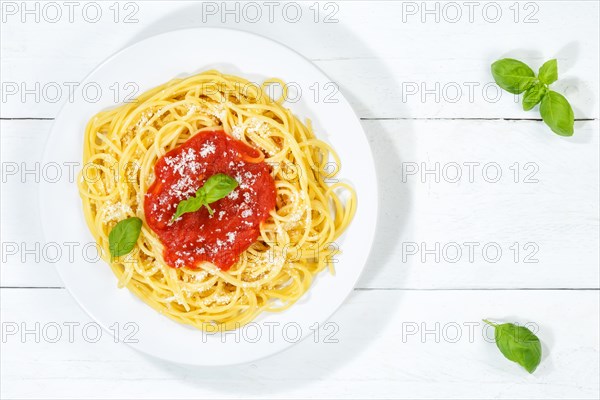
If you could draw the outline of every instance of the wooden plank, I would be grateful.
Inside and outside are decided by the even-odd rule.
[[[91,322],[64,290],[2,289],[0,305],[5,336],[2,342],[2,397],[7,398],[28,398],[43,397],[49,393],[60,398],[99,397],[139,398],[140,393],[152,398],[398,398],[599,398],[598,291],[356,291],[334,316],[315,342],[314,336],[277,355],[245,365],[216,368],[201,368],[169,364],[143,355],[112,339],[106,331],[96,343],[89,342],[97,336],[92,324],[84,337],[83,326]],[[491,341],[492,332],[483,329],[481,318],[492,318],[530,324],[542,341],[543,359],[537,371],[532,375],[505,359]],[[22,336],[23,329],[39,332],[39,343],[35,343],[35,332]],[[143,340],[144,326],[140,324],[139,331],[132,338]],[[73,326],[72,341],[66,323]],[[19,330],[14,334],[6,334],[14,328]]]
[[[296,23],[283,14],[283,4],[273,11],[273,23],[269,22],[267,4],[258,2],[263,18],[253,23],[252,11],[238,2],[229,4],[234,13],[226,14],[221,2],[193,2],[135,1],[125,11],[123,3],[116,23],[113,3],[100,3],[101,17],[97,23],[86,22],[82,5],[74,11],[73,22],[69,22],[68,9],[62,8],[62,18],[52,24],[53,14],[38,5],[39,23],[35,23],[36,13],[24,14],[18,1],[16,14],[8,13],[2,27],[2,106],[0,117],[55,117],[63,101],[69,101],[70,87],[83,79],[95,66],[122,47],[155,34],[186,27],[215,26],[246,30],[278,40],[312,60],[336,82],[361,117],[446,118],[535,118],[538,112],[524,112],[513,95],[497,92],[488,68],[494,60],[507,56],[521,58],[537,69],[547,58],[558,57],[560,78],[554,86],[568,97],[579,119],[599,118],[597,103],[600,67],[596,55],[599,44],[598,3],[582,1],[569,3],[569,13],[561,2],[480,2],[473,9],[461,2],[436,2],[429,5],[430,14],[422,2],[338,2],[302,3],[302,16]],[[198,54],[201,68],[202,44],[190,47],[190,52]],[[136,23],[124,23],[125,16],[134,11]],[[115,88],[102,87],[104,95],[114,95]],[[325,17],[332,13],[337,21],[324,22]],[[124,83],[115,76],[115,84],[123,90]],[[462,44],[457,46],[449,45],[449,41]]]
[[[370,288],[599,288],[598,261],[599,222],[598,209],[598,121],[577,122],[575,137],[568,139],[554,135],[539,121],[426,121],[390,120],[386,121],[363,121],[376,162],[381,202],[377,236],[372,253],[359,287]],[[21,175],[25,169],[34,170],[40,155],[52,121],[1,121],[3,174],[2,199],[2,228],[4,264],[1,270],[2,286],[61,286],[52,264],[66,261],[70,247],[42,239],[37,202],[38,185],[33,174]],[[54,179],[54,169],[39,165],[40,178]],[[68,179],[68,166],[61,168],[63,179]],[[74,251],[81,257],[82,245]],[[63,257],[57,258],[57,245]]]

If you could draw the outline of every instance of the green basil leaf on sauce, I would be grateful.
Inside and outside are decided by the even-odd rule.
[[[176,211],[171,220],[172,222],[178,218],[183,214],[197,211],[203,206],[204,202],[202,197],[199,197],[197,192],[197,196],[189,198],[190,199],[182,200],[178,205]]]
[[[205,189],[206,197],[205,203],[208,205],[223,198],[233,191],[238,186],[238,182],[234,179],[228,175],[220,173],[212,176],[206,181],[203,187]]]
[[[225,197],[234,190],[238,186],[238,182],[234,178],[222,173],[211,176],[205,183],[205,184],[196,191],[196,196],[183,200],[178,204],[176,212],[172,218],[171,222],[175,220],[185,213],[198,211],[204,205],[212,216],[215,213],[209,204],[213,203]]]
[[[134,248],[140,234],[142,226],[142,220],[137,217],[131,217],[117,223],[112,229],[109,234],[109,248],[111,259],[127,254]]]

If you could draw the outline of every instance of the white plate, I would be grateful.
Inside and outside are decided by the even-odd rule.
[[[156,312],[128,291],[116,288],[116,279],[106,264],[95,256],[92,237],[85,223],[76,184],[68,179],[42,185],[40,194],[42,223],[47,242],[77,242],[74,260],[57,267],[64,284],[85,311],[108,332],[120,331],[119,341],[132,334],[128,341],[136,349],[154,356],[175,362],[200,365],[224,365],[251,361],[277,352],[310,335],[316,323],[323,324],[343,302],[353,289],[365,265],[374,237],[378,203],[375,169],[369,145],[358,118],[340,93],[333,94],[336,86],[326,85],[331,81],[317,67],[289,48],[260,36],[239,31],[209,28],[200,28],[175,31],[149,38],[124,49],[111,57],[94,70],[77,88],[74,99],[63,107],[54,124],[46,149],[44,163],[81,162],[84,128],[89,118],[100,110],[113,107],[139,86],[139,93],[179,76],[185,76],[212,68],[260,82],[268,77],[278,77],[302,89],[300,100],[286,105],[301,119],[310,118],[319,137],[331,143],[343,161],[340,177],[350,182],[358,193],[358,210],[350,227],[338,242],[342,251],[337,260],[335,277],[325,272],[318,276],[307,294],[289,309],[281,313],[263,313],[253,323],[233,333],[209,335],[186,325],[179,324]],[[96,96],[99,87],[103,95]],[[137,324],[124,326],[128,321]]]

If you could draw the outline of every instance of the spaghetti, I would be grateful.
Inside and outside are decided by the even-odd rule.
[[[329,145],[316,138],[309,121],[305,125],[282,105],[285,95],[274,101],[267,94],[266,85],[276,83],[285,88],[284,82],[271,78],[260,87],[242,78],[213,71],[207,71],[197,75],[170,81],[143,94],[133,102],[96,114],[88,123],[84,137],[83,166],[78,182],[86,222],[118,280],[119,287],[126,287],[153,308],[176,321],[207,330],[207,324],[225,329],[234,329],[251,321],[262,311],[281,311],[291,306],[308,290],[315,275],[327,268],[333,273],[332,257],[337,251],[334,242],[350,224],[356,208],[356,196],[351,186],[343,182],[328,183],[339,171],[340,159]],[[154,167],[161,158],[200,133],[223,131],[231,138],[257,150],[268,165],[275,187],[275,206],[257,229],[258,237],[227,270],[207,261],[175,267],[164,261],[165,246],[147,223],[144,199],[156,178]],[[145,221],[133,252],[110,260],[108,234],[120,220],[135,216]]]

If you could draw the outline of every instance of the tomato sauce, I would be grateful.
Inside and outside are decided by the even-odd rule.
[[[270,212],[275,206],[275,183],[260,151],[220,131],[209,131],[196,134],[180,146],[170,151],[158,160],[154,168],[155,179],[145,195],[144,204],[146,222],[157,235],[164,246],[164,259],[168,265],[175,268],[184,266],[193,268],[203,261],[211,262],[223,270],[229,269],[239,258],[240,254],[256,241],[259,235],[260,224],[268,218]],[[227,174],[238,182],[238,187],[222,199],[210,204],[215,214],[211,215],[204,205],[197,211],[185,214],[171,222],[180,201],[193,197],[208,178],[219,173]]]

